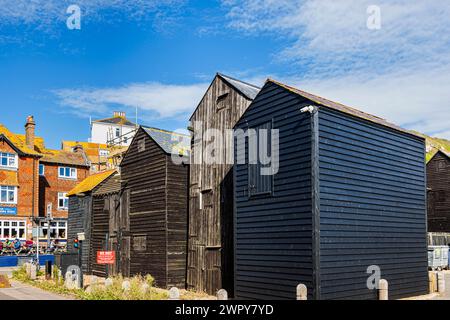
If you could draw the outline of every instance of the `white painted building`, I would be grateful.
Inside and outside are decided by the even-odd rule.
[[[105,119],[97,120],[91,122],[91,135],[90,142],[94,143],[107,144],[113,144],[119,146],[129,146],[134,136],[137,126],[134,122],[127,120],[125,112],[114,112],[113,117]]]

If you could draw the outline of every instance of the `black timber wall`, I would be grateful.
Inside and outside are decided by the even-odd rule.
[[[439,151],[427,164],[427,185],[429,189],[428,196],[428,232],[450,232],[450,159]]]
[[[325,108],[319,108],[319,123],[320,211],[320,273],[321,299],[377,299],[377,290],[368,290],[366,283],[368,266],[377,265],[381,268],[381,277],[389,281],[389,298],[399,298],[427,293],[428,283],[426,235],[425,145],[423,140],[369,123]]]
[[[136,135],[121,165],[121,173],[124,186],[130,192],[129,217],[131,244],[130,253],[130,275],[143,274],[150,274],[155,278],[157,286],[164,287],[176,286],[184,288],[186,284],[187,223],[188,191],[188,166],[173,166],[170,155],[166,154],[141,128]],[[145,151],[138,152],[137,145],[141,139],[145,139]]]
[[[82,242],[82,258],[83,272],[90,272],[89,264],[90,246],[90,223],[92,203],[92,197],[90,196],[81,197],[73,196],[69,197],[68,226],[67,237],[67,249],[69,253],[76,253],[79,251],[73,247],[74,240],[78,233],[85,233],[86,240]]]
[[[311,130],[310,113],[303,114],[299,112],[305,101],[299,97],[271,83],[267,83],[235,127],[244,130],[272,121],[274,129],[279,129],[280,147],[280,164],[279,171],[273,178],[273,195],[249,198],[248,165],[234,164],[235,197],[235,296],[240,299],[296,299],[296,286],[300,283],[307,285],[310,296],[313,291],[311,182]],[[238,151],[235,145],[235,158]]]

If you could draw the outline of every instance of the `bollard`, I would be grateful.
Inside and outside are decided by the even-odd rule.
[[[111,278],[107,278],[105,281],[105,287],[107,288],[113,285],[113,279]]]
[[[143,283],[145,284],[142,284],[140,289],[142,294],[145,295],[150,291],[150,287],[147,283]]]
[[[220,289],[217,293],[217,300],[222,301],[224,301],[228,300],[228,294],[226,290],[224,289]]]
[[[31,272],[32,264],[30,263],[25,263],[26,273],[28,278],[31,278]]]
[[[50,280],[52,277],[52,262],[50,261],[46,261],[45,266],[45,276],[46,280]]]
[[[445,277],[443,272],[438,272],[437,274],[438,292],[441,294],[445,293]]]
[[[30,279],[32,280],[36,280],[37,278],[37,268],[33,266],[30,269]]]
[[[180,300],[180,293],[178,289],[179,288],[173,287],[169,290],[169,300]]]
[[[306,285],[302,284],[299,284],[297,287],[297,300],[307,300],[307,289]]]
[[[131,287],[130,282],[126,280],[127,281],[123,281],[122,284],[122,290],[127,292],[128,291],[129,291]]]
[[[380,280],[379,281],[379,300],[388,300],[388,284],[387,280],[383,279],[382,279]]]

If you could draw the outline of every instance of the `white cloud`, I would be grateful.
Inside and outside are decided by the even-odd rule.
[[[73,113],[86,116],[108,114],[113,109],[118,107],[133,108],[138,107],[141,113],[147,116],[163,118],[174,118],[191,113],[195,108],[201,99],[209,84],[207,83],[200,83],[188,85],[169,85],[158,83],[137,83],[115,88],[103,88],[65,89],[55,90],[54,92],[60,100],[60,104]]]
[[[6,25],[19,25],[23,28],[29,28],[47,31],[51,32],[55,25],[64,26],[66,25],[60,22],[65,22],[69,15],[65,12],[70,5],[75,4],[81,8],[81,14],[83,23],[93,20],[116,21],[121,17],[134,21],[145,20],[150,17],[162,23],[167,20],[172,20],[171,14],[177,12],[186,0],[135,0],[131,1],[127,0],[49,0],[0,0],[0,27]]]
[[[277,54],[278,61],[291,64],[291,71],[275,77],[304,89],[386,118],[394,123],[429,134],[450,138],[450,91],[448,87],[450,80],[450,2],[423,0],[338,0],[223,0],[223,6],[228,9],[228,27],[250,35],[269,34],[282,38],[286,44],[283,51]],[[367,29],[367,9],[369,5],[378,5],[381,10],[381,30],[371,30]]]

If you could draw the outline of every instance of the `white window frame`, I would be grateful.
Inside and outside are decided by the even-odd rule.
[[[51,221],[50,230],[55,230],[56,236],[56,238],[52,237],[50,238],[52,239],[65,240],[67,239],[67,233],[68,221],[66,220],[53,220],[55,221]],[[47,239],[47,233],[43,233],[45,229],[48,233],[48,223],[41,220],[40,225],[40,230],[39,239]],[[61,238],[59,236],[59,230],[64,230],[65,237]],[[62,223],[64,223],[64,226],[61,226]],[[53,227],[52,224],[56,224]]]
[[[69,198],[68,200],[67,193],[65,192],[58,192],[58,198],[57,196],[58,206],[58,211],[67,211],[68,209],[68,204]],[[67,207],[61,206],[60,205],[60,200],[64,200],[63,201],[67,200]]]
[[[22,220],[1,220],[0,218],[0,240],[4,241],[4,240],[8,239],[13,240],[17,238],[20,240],[26,240],[27,234],[27,225],[26,221]],[[8,237],[4,237],[4,232],[5,228],[9,230],[9,234]],[[12,229],[15,229],[17,235],[16,237],[12,237]],[[23,229],[23,237],[18,237],[20,234],[20,229]],[[14,223],[18,224],[15,226],[13,226],[13,222]],[[7,225],[8,224],[6,227],[5,223],[5,221]]]
[[[105,157],[109,156],[110,152],[108,150],[100,149],[99,152],[99,156],[101,157]]]
[[[10,186],[0,185],[0,204],[17,204],[17,186]],[[8,196],[11,191],[14,191],[14,199],[13,201],[9,201],[9,197]],[[6,195],[7,197],[6,201],[2,201],[1,197],[1,193],[3,192],[6,191]],[[12,189],[14,190],[11,190]]]
[[[7,169],[18,169],[18,155],[16,154],[4,152],[0,152],[0,168]],[[5,158],[7,159],[7,163],[6,165],[2,165],[2,159]],[[10,165],[10,161],[13,160],[14,160],[14,164],[12,165]]]
[[[58,167],[58,177],[64,179],[78,180],[77,179],[77,170],[76,168],[68,167]],[[69,169],[70,175],[71,176],[67,176],[66,173],[67,169]],[[61,175],[61,169],[65,170],[64,171],[64,175]]]

